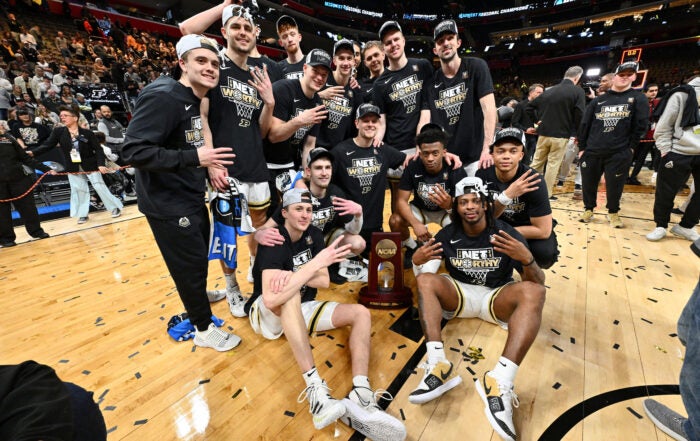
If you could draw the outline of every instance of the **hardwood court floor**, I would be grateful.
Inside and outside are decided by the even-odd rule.
[[[0,250],[0,301],[4,327],[0,336],[1,364],[11,364],[30,359],[53,366],[63,380],[75,382],[94,392],[105,417],[110,440],[300,440],[361,439],[340,422],[320,431],[313,429],[306,402],[296,403],[304,384],[284,339],[267,341],[252,332],[246,319],[231,318],[224,301],[213,305],[213,310],[244,342],[232,352],[221,353],[174,341],[165,333],[168,319],[183,309],[147,225],[135,206],[128,206],[120,219],[112,220],[107,213],[92,214],[90,222],[78,227],[71,218],[43,223],[49,239]],[[675,321],[697,281],[699,264],[686,241],[672,236],[653,244],[643,237],[651,228],[652,190],[648,187],[623,195],[622,210],[625,229],[610,229],[602,213],[588,226],[577,221],[582,205],[571,201],[569,190],[553,203],[561,252],[559,262],[546,272],[547,300],[539,336],[522,365],[515,383],[521,406],[515,411],[515,423],[521,440],[668,440],[645,415],[641,404],[651,385],[677,385],[684,350],[675,336]],[[505,342],[506,332],[476,319],[450,321],[443,331],[445,347],[465,383],[433,402],[420,406],[409,404],[406,396],[419,383],[423,370],[414,370],[424,345],[389,329],[397,321],[414,331],[418,325],[411,312],[373,310],[371,380],[374,388],[400,387],[387,411],[405,421],[409,440],[499,440],[488,424],[472,380],[493,367]],[[318,368],[337,397],[347,394],[351,385],[347,330],[340,329],[310,338]],[[320,291],[321,298],[356,302],[359,282]],[[209,288],[224,286],[217,263],[210,264]],[[252,291],[246,279],[247,259],[243,260],[238,276],[244,292]],[[683,409],[679,395],[657,397],[677,410]],[[475,347],[481,349],[484,359],[466,358]],[[28,239],[23,227],[17,229],[20,242]],[[405,271],[408,285],[415,286],[411,271]],[[242,242],[240,254],[247,257],[247,247]],[[611,391],[609,398],[596,398]]]

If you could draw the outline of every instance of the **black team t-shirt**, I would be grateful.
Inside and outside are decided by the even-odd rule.
[[[378,148],[371,147],[363,148],[357,145],[352,138],[339,143],[334,149],[333,179],[347,194],[350,199],[363,206],[363,230],[378,229],[382,227],[387,170],[391,168],[396,168],[402,164],[405,159],[405,154],[386,144]]]
[[[429,199],[429,195],[432,189],[435,185],[439,185],[452,196],[454,196],[454,191],[455,179],[463,168],[454,170],[443,160],[442,170],[435,174],[430,174],[426,169],[422,161],[418,158],[407,165],[401,178],[399,184],[399,189],[413,192],[413,198],[410,203],[424,211],[439,211],[443,209]]]
[[[524,194],[518,197],[514,198],[512,203],[507,206],[499,218],[514,227],[531,225],[531,218],[544,216],[552,214],[551,208],[548,197],[548,193],[543,178],[536,190]],[[505,183],[497,180],[495,166],[491,166],[485,169],[479,169],[474,176],[481,178],[487,186],[489,192],[495,195],[504,191],[516,180],[528,170],[532,170],[532,174],[538,174],[535,170],[521,163],[520,163],[514,178]]]
[[[351,89],[349,84],[345,86],[343,97],[321,100],[328,111],[327,118],[323,120],[320,126],[319,133],[316,143],[316,147],[324,147],[329,150],[333,148],[342,141],[353,136],[355,110],[363,101],[362,91],[359,89]],[[337,86],[337,83],[332,75],[329,75],[325,88]]]
[[[384,138],[384,142],[400,150],[410,149],[415,147],[416,130],[422,107],[421,101],[422,97],[421,91],[428,83],[433,74],[433,68],[428,60],[409,58],[406,66],[397,71],[391,71],[387,69],[374,81],[372,102],[380,108],[381,112],[387,116],[387,122]]]
[[[478,237],[470,237],[464,231],[461,222],[452,223],[439,231],[435,237],[436,242],[440,242],[443,250],[441,256],[444,260],[446,269],[452,278],[471,285],[480,285],[494,288],[502,286],[513,281],[512,275],[513,269],[522,270],[522,264],[506,255],[495,250],[490,241],[490,236],[500,230],[504,231],[527,246],[527,243],[521,234],[508,224],[497,219],[495,223],[495,230],[491,231],[487,228]]]
[[[253,267],[254,289],[252,296],[246,303],[244,310],[248,314],[252,304],[262,293],[262,270],[279,270],[296,272],[321,251],[325,247],[323,236],[320,230],[316,228],[307,228],[297,242],[292,242],[289,233],[281,223],[277,228],[284,239],[284,244],[267,247],[259,243],[255,262]],[[301,302],[314,301],[318,290],[304,285],[301,289]]]
[[[279,80],[283,78],[282,70],[278,63],[263,54],[262,56],[258,57],[248,57],[247,65],[253,66],[257,66],[262,70],[266,66],[268,71],[268,75],[272,84]]]
[[[249,71],[243,70],[223,53],[218,86],[207,92],[210,100],[208,120],[213,138],[214,147],[231,147],[236,155],[233,165],[227,166],[229,175],[236,178],[242,182],[267,182],[269,175],[264,159],[262,138],[260,131],[259,120],[264,104],[256,89],[247,82],[253,78]]]
[[[344,225],[352,221],[354,216],[352,215],[341,215],[336,212],[332,202],[335,197],[348,199],[345,193],[335,184],[330,184],[326,190],[326,195],[322,198],[318,198],[312,194],[312,204],[313,208],[312,221],[312,225],[318,228],[325,235],[333,230],[337,228],[344,228]],[[280,226],[285,222],[281,212],[281,207],[278,207],[272,217],[275,222]]]
[[[281,71],[283,79],[301,79],[303,76],[303,67],[305,63],[304,59],[296,63],[290,64],[287,59],[279,61],[278,65]]]
[[[275,98],[274,117],[286,122],[299,115],[305,110],[313,108],[322,104],[321,100],[316,93],[312,98],[308,98],[302,91],[300,80],[279,80],[273,84],[273,93]],[[265,148],[265,158],[268,163],[279,164],[285,164],[293,162],[298,166],[301,162],[301,152],[307,136],[317,136],[320,124],[305,126],[297,130],[289,139],[276,143],[266,143]]]
[[[491,75],[486,62],[478,58],[463,57],[457,73],[453,78],[447,78],[441,69],[437,69],[433,75],[431,80],[423,90],[422,109],[430,109],[430,122],[438,124],[449,134],[450,138],[446,147],[449,152],[458,155],[462,161],[466,165],[479,160],[483,146],[484,131],[483,126],[484,118],[479,100],[494,91]]]

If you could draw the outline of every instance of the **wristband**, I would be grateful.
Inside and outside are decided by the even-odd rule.
[[[535,259],[534,254],[530,262],[526,264],[520,264],[524,267],[532,265],[535,261]]]
[[[501,192],[496,198],[497,201],[504,206],[506,206],[510,205],[513,201],[513,199],[508,197],[505,193],[506,192]]]

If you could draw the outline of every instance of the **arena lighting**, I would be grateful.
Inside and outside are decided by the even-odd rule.
[[[586,71],[586,76],[589,77],[595,77],[599,75],[601,70],[600,68],[591,68]]]

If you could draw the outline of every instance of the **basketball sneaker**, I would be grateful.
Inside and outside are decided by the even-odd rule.
[[[230,334],[219,328],[213,323],[210,324],[206,331],[195,331],[194,344],[201,347],[212,348],[220,352],[228,351],[238,346],[241,342],[241,338],[234,334]]]
[[[221,289],[223,290],[208,290],[206,291],[208,299],[210,303],[218,302],[226,297],[226,289]]]
[[[580,222],[587,223],[591,221],[594,215],[594,214],[592,210],[585,210],[581,215],[579,219]]]
[[[374,441],[403,441],[406,437],[406,430],[404,424],[381,409],[376,401],[377,396],[386,398],[390,400],[394,398],[387,391],[381,390],[374,392],[368,388],[355,386],[353,389],[343,401],[346,408],[346,413],[341,417],[341,421],[349,427],[359,432],[366,437]]]
[[[695,241],[700,238],[700,234],[697,233],[694,228],[685,228],[678,224],[670,228],[671,233],[679,237],[684,238],[691,241]]]
[[[425,373],[423,378],[415,390],[409,394],[409,402],[416,404],[423,404],[440,396],[461,383],[462,379],[455,371],[451,362],[447,361],[440,361],[435,364],[426,363],[418,367],[425,369]]]
[[[301,403],[308,398],[309,404],[309,411],[312,415],[313,423],[316,429],[322,429],[335,421],[346,413],[346,409],[343,402],[332,398],[329,393],[329,389],[325,381],[313,383],[305,388],[298,397],[297,402]]]
[[[230,310],[231,314],[235,317],[241,318],[246,316],[244,309],[245,304],[246,300],[242,295],[239,287],[236,286],[226,290],[226,296]]]
[[[517,396],[513,390],[513,385],[504,382],[500,382],[488,372],[483,376],[483,380],[475,379],[475,386],[477,391],[486,405],[484,410],[488,420],[493,428],[503,440],[516,441],[516,434],[512,419],[513,411],[513,407],[519,407],[519,402]]]
[[[607,218],[609,222],[611,227],[616,228],[621,228],[625,227],[620,216],[619,213],[611,213],[607,215]]]
[[[659,429],[675,440],[681,441],[685,441],[689,439],[684,429],[684,425],[687,419],[666,406],[652,399],[646,399],[643,404],[646,414]]]

